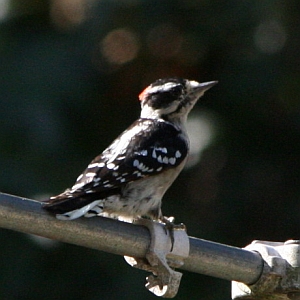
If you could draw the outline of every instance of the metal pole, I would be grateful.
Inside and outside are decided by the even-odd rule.
[[[147,228],[139,225],[135,225],[106,218],[101,217],[88,219],[83,218],[72,221],[62,221],[58,220],[41,209],[40,202],[6,194],[0,193],[0,227],[26,233],[33,234],[65,242],[116,254],[144,258],[150,243],[150,235]],[[185,264],[180,268],[187,271],[199,273],[231,281],[239,281],[248,284],[252,284],[258,280],[263,270],[263,261],[261,257],[258,253],[205,240],[190,237],[190,252],[189,257],[185,259]]]

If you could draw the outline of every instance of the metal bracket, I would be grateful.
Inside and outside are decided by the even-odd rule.
[[[172,230],[172,233],[174,240],[172,248],[172,239],[169,231],[163,224],[144,219],[141,219],[137,224],[145,226],[149,229],[151,237],[151,242],[145,259],[125,256],[124,257],[127,263],[136,268],[148,271],[154,273],[146,278],[147,282],[145,286],[150,291],[156,295],[165,298],[173,298],[177,294],[179,287],[182,273],[173,270],[173,268],[178,268],[184,264],[184,260],[189,254],[189,237],[184,229],[176,229]]]
[[[264,261],[264,266],[262,274],[257,282],[248,285],[238,282],[232,282],[232,299],[275,299],[282,300],[287,299],[300,300],[300,240],[289,240],[284,243],[264,241],[254,241],[244,249],[258,252],[262,257]]]

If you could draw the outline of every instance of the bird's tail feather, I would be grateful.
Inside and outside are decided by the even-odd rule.
[[[87,194],[83,192],[81,194],[80,192],[71,194],[71,193],[66,192],[64,193],[59,195],[43,201],[43,209],[55,214],[63,214],[74,210],[79,209],[88,205],[96,200],[99,200],[99,195],[91,193],[90,195]]]

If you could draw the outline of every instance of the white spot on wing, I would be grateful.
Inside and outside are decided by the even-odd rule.
[[[98,167],[98,163],[91,163],[93,164],[89,164],[88,167],[89,168],[91,168]]]
[[[89,172],[84,175],[87,177],[94,177],[96,173],[94,172]]]
[[[143,172],[147,172],[149,168],[145,166],[144,167],[141,171]]]
[[[163,159],[163,163],[168,164],[169,160],[168,157],[165,156]]]
[[[162,152],[167,154],[168,150],[167,152],[167,148],[163,147],[165,148],[161,148],[161,150]]]
[[[148,155],[148,151],[147,150],[143,150],[139,153],[143,156],[147,156]]]
[[[173,158],[169,158],[169,162],[171,165],[175,165],[176,161],[176,158],[172,157]]]
[[[160,154],[157,158],[157,161],[160,163],[164,162],[163,161],[161,156]]]
[[[82,183],[75,184],[72,188],[71,193],[75,192],[76,190],[80,188],[86,184],[86,182],[80,182]]]
[[[106,167],[109,169],[114,169],[115,168],[115,164],[113,163],[108,163]]]
[[[176,159],[177,158],[180,158],[182,155],[178,149],[175,154]]]
[[[139,162],[136,158],[133,162],[133,166],[136,167],[140,166],[139,165]]]
[[[168,151],[166,147],[159,147],[154,149],[157,151],[159,151],[163,153],[167,154]]]
[[[149,155],[148,154],[148,150],[142,150],[139,152],[135,152],[135,154],[145,156]]]
[[[156,152],[154,148],[153,150],[152,155],[153,158],[157,158]]]
[[[76,181],[79,181],[83,176],[83,174],[79,175]]]
[[[109,184],[105,184],[104,187],[109,188],[113,186],[114,185],[107,183]]]

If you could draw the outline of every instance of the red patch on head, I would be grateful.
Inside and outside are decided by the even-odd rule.
[[[151,88],[149,86],[143,90],[139,95],[139,100],[142,101],[144,100],[145,96],[148,92],[148,90]]]

